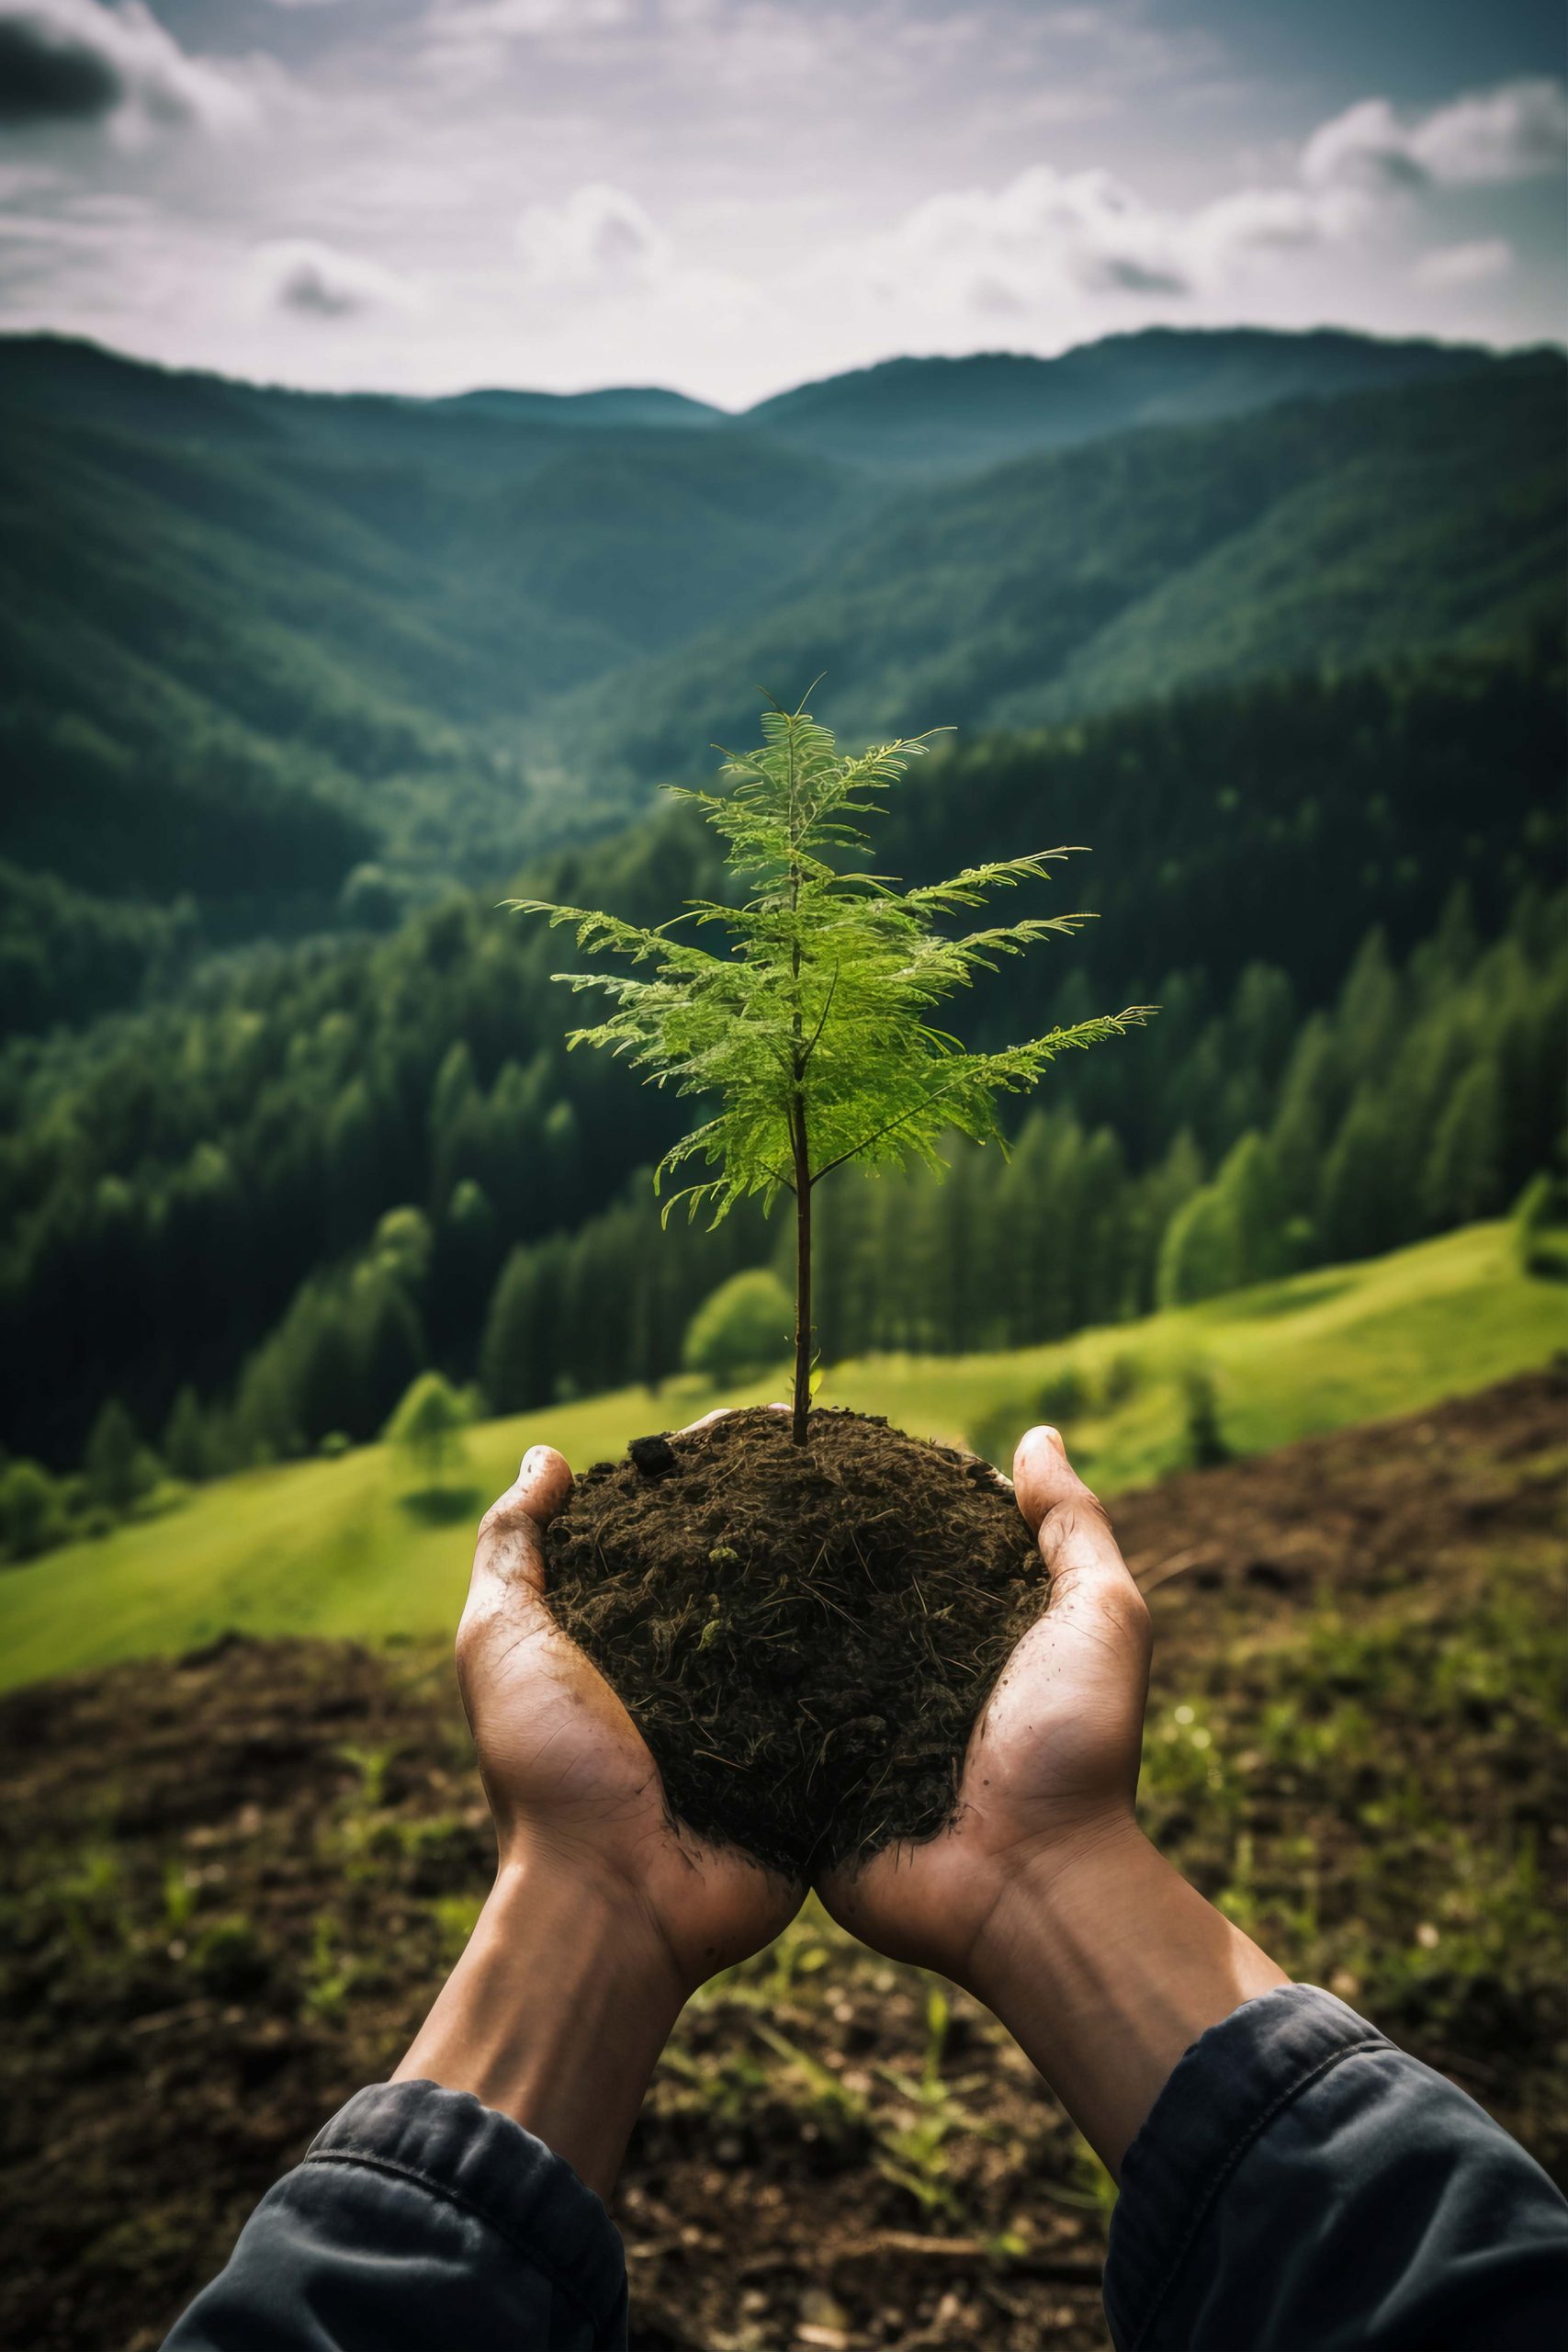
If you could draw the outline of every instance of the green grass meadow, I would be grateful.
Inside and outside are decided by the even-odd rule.
[[[1064,1421],[1077,1459],[1104,1493],[1150,1482],[1184,1459],[1183,1372],[1201,1364],[1213,1374],[1225,1442],[1238,1453],[1432,1404],[1540,1363],[1568,1343],[1568,1287],[1520,1272],[1507,1226],[1484,1224],[1359,1265],[1325,1270],[1035,1350],[958,1358],[882,1356],[831,1368],[818,1400],[878,1413],[917,1434],[967,1443],[1040,1417],[1041,1397],[1070,1366],[1081,1380],[1085,1408]],[[407,1466],[382,1447],[252,1472],[194,1492],[142,1521],[0,1573],[0,1688],[137,1657],[178,1653],[227,1631],[375,1638],[443,1631],[456,1624],[468,1569],[470,1518],[512,1478],[523,1450],[542,1439],[558,1445],[576,1467],[621,1453],[630,1436],[693,1418],[718,1401],[760,1402],[781,1393],[777,1376],[721,1398],[690,1382],[628,1389],[476,1427],[466,1439],[471,1505],[444,1525],[421,1521],[402,1503]],[[1103,1402],[1107,1378],[1127,1391],[1113,1407]]]

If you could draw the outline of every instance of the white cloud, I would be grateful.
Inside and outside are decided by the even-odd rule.
[[[1506,276],[1514,267],[1515,256],[1511,243],[1501,238],[1471,240],[1428,252],[1418,260],[1412,274],[1416,283],[1426,287],[1443,288],[1467,288]]]
[[[1364,252],[1395,226],[1402,203],[1431,188],[1501,182],[1545,173],[1568,152],[1568,102],[1560,85],[1534,81],[1461,98],[1405,125],[1381,98],[1367,100],[1316,130],[1302,150],[1293,179],[1246,187],[1187,209],[1156,204],[1104,168],[1067,172],[1036,164],[998,187],[948,192],[916,205],[888,234],[845,248],[824,266],[842,292],[859,276],[869,298],[886,308],[905,307],[932,322],[973,314],[1067,322],[1082,333],[1121,322],[1132,303],[1179,314],[1185,304],[1220,301],[1266,272],[1274,282],[1290,257],[1357,245]],[[1427,257],[1412,271],[1417,283],[1453,289],[1506,271],[1512,250],[1496,238],[1480,238]]]
[[[263,308],[325,322],[356,319],[374,312],[410,312],[421,307],[419,291],[408,279],[380,265],[313,240],[294,239],[264,245],[252,257],[253,284]]]
[[[230,132],[253,119],[254,100],[243,87],[208,62],[187,55],[141,0],[110,9],[92,0],[0,0],[0,120],[17,127],[104,124],[122,144],[136,144],[159,132],[192,128],[213,133]]]
[[[607,183],[596,182],[578,187],[560,203],[530,205],[518,220],[515,235],[517,253],[526,279],[536,287],[586,294],[620,292],[646,287],[671,272],[670,244],[635,198]]]
[[[1308,184],[1322,188],[1344,184],[1386,191],[1510,184],[1559,172],[1568,164],[1568,93],[1560,82],[1538,78],[1503,85],[1490,92],[1465,96],[1417,119],[1403,122],[1385,98],[1364,100],[1318,129],[1303,151],[1302,174]]]
[[[886,301],[912,298],[927,307],[997,314],[1046,312],[1068,303],[1137,297],[1176,300],[1221,292],[1258,261],[1289,249],[1319,246],[1350,233],[1362,215],[1359,199],[1293,187],[1245,189],[1184,213],[1152,204],[1104,169],[1066,174],[1039,164],[995,191],[977,189],[938,196],[915,208],[889,236],[861,247],[858,259],[871,290]]]

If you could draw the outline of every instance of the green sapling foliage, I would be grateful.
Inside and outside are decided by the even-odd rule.
[[[761,715],[762,747],[726,761],[727,794],[682,791],[725,839],[739,903],[693,902],[669,923],[650,931],[602,912],[526,899],[508,904],[574,928],[581,949],[619,954],[650,973],[587,971],[554,975],[575,990],[603,990],[615,1007],[604,1022],[571,1033],[568,1044],[604,1047],[710,1107],[711,1114],[667,1152],[655,1181],[698,1162],[714,1172],[673,1196],[720,1219],[743,1196],[794,1194],[797,1239],[793,1440],[806,1442],[812,1369],[811,1254],[813,1191],[829,1174],[854,1160],[870,1169],[919,1162],[939,1170],[944,1133],[1000,1141],[998,1098],[1032,1086],[1056,1054],[1120,1034],[1145,1019],[1149,1007],[1099,1017],[993,1053],[971,1053],[931,1022],[933,1009],[983,969],[1052,933],[1072,933],[1084,915],[1035,916],[960,933],[953,922],[993,891],[1043,878],[1061,848],[967,868],[951,880],[904,891],[860,865],[869,844],[857,824],[930,739],[880,744],[853,758],[839,754],[833,736],[805,711],[773,706]],[[728,934],[727,955],[671,934],[681,922]]]

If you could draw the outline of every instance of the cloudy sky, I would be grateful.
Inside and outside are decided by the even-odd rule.
[[[898,353],[1009,348],[1044,353],[1142,323],[1333,323],[1504,343],[1564,337],[1567,105],[1562,0],[0,0],[0,327],[65,330],[158,359],[303,385],[443,391],[485,383],[564,388],[658,381],[736,406],[785,385]]]

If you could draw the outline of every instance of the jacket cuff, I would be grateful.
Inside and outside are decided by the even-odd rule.
[[[1170,2289],[1203,2222],[1235,2168],[1277,2115],[1310,2086],[1351,2054],[1393,2048],[1383,2035],[1331,1994],[1311,1985],[1288,1985],[1255,1997],[1207,2030],[1179,2060],[1124,2158],[1121,2195],[1111,2221],[1104,2289],[1105,2308],[1113,2340],[1119,2346],[1135,2347]]]
[[[411,2181],[482,2221],[536,2269],[548,2276],[591,2314],[597,2333],[606,2330],[623,2303],[626,2274],[624,2246],[600,2199],[559,2156],[512,2119],[483,2105],[475,2096],[418,2079],[367,2086],[353,2096],[310,2144],[305,2165],[357,2165]]]

